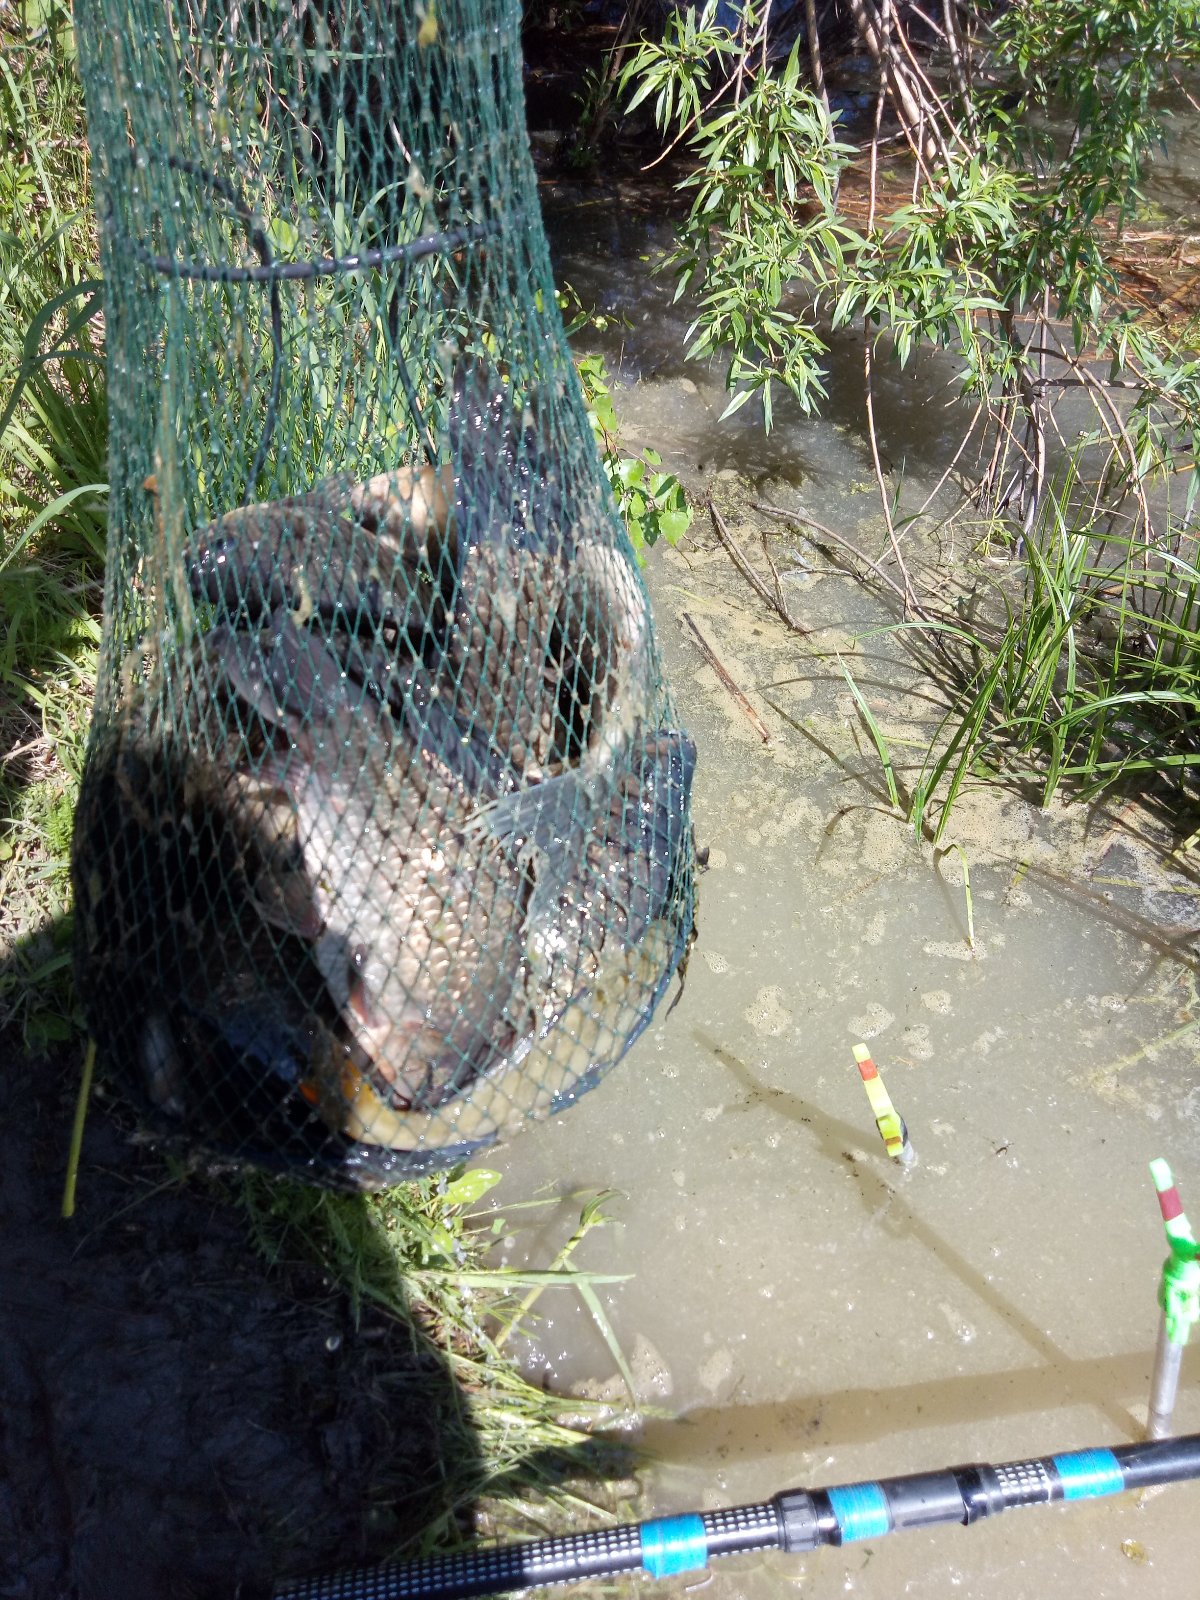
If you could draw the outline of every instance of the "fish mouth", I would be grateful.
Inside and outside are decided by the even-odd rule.
[[[99,897],[82,897],[87,996],[112,1054],[128,1044],[128,1030],[98,993],[104,984],[130,992],[150,950],[120,941],[99,903],[149,859],[151,915],[167,925],[166,954],[153,953],[162,998],[140,1040],[144,1092],[164,1119],[186,1124],[202,1102],[215,1140],[219,1095],[196,1077],[235,1058],[271,1104],[262,1127],[278,1128],[277,1101],[292,1103],[286,1135],[312,1159],[368,1185],[382,1174],[444,1163],[569,1103],[621,1057],[648,1020],[684,953],[692,927],[691,739],[664,720],[647,598],[598,483],[569,481],[558,434],[571,423],[562,394],[541,391],[522,401],[489,363],[460,363],[447,383],[446,462],[353,479],[339,474],[300,494],[230,512],[197,531],[184,564],[196,627],[180,678],[187,724],[176,738],[149,694],[131,699],[109,768],[92,782],[77,838],[77,873],[99,875]],[[120,825],[111,818],[114,779],[137,799]],[[215,867],[198,864],[184,835],[210,837]],[[257,1155],[271,1143],[261,1129],[249,1141]]]

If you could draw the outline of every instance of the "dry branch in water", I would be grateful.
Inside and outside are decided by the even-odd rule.
[[[688,612],[683,611],[679,614],[693,635],[708,663],[712,667],[718,678],[750,721],[765,744],[771,744],[770,732],[744,693],[725,667]]]
[[[763,542],[774,581],[774,592],[768,588],[737,547],[720,513],[710,498],[707,503],[714,530],[735,565],[755,591],[780,618],[790,630],[805,636],[811,631],[793,617],[786,603],[779,574]]]
[[[789,511],[766,504],[752,502],[752,509],[802,528],[808,527],[842,547],[865,566],[898,597],[904,607],[925,620],[929,620],[929,612],[874,561],[844,537],[802,512]]]

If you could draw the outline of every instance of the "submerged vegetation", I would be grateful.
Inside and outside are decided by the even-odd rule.
[[[1144,205],[1145,176],[1171,132],[1170,98],[1194,108],[1186,76],[1200,61],[1200,11],[1191,0],[1155,0],[1100,10],[1075,0],[924,8],[850,0],[851,40],[843,9],[810,2],[789,44],[768,3],[744,7],[729,26],[714,3],[676,12],[613,63],[627,115],[649,113],[667,149],[688,165],[679,189],[690,204],[667,266],[694,307],[688,355],[726,361],[730,411],[756,400],[769,429],[780,390],[807,412],[820,410],[833,348],[844,362],[858,333],[864,409],[905,631],[954,694],[954,706],[907,799],[913,822],[940,830],[967,771],[1004,772],[1051,794],[1164,781],[1193,795],[1198,740],[1196,474],[1200,387],[1194,318],[1145,314],[1118,267]],[[958,371],[960,437],[936,494],[913,507],[879,446],[873,398],[877,362],[911,363],[923,349],[949,352]],[[946,608],[928,556],[951,521],[971,525],[978,549],[1006,562],[981,601]]]

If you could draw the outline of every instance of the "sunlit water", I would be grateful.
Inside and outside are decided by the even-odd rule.
[[[815,636],[790,635],[742,581],[701,517],[681,551],[654,551],[647,570],[681,719],[697,742],[696,834],[711,851],[686,989],[603,1084],[568,1114],[485,1159],[503,1172],[497,1204],[564,1195],[541,1210],[512,1212],[506,1261],[546,1263],[573,1231],[585,1191],[617,1190],[574,1258],[578,1268],[630,1276],[598,1294],[634,1376],[650,1465],[640,1515],[766,1498],[779,1489],[1134,1440],[1144,1424],[1164,1241],[1147,1161],[1167,1155],[1194,1213],[1200,1213],[1200,1016],[1191,933],[1198,906],[1158,860],[1139,817],[1039,809],[996,788],[963,793],[938,856],[889,811],[881,767],[837,662],[844,658],[901,766],[937,723],[940,699],[888,635],[854,639],[890,617],[822,555],[786,529],[772,540],[792,608]],[[879,508],[855,404],[857,343],[841,351],[828,421],[781,418],[767,441],[748,412],[720,427],[720,374],[682,367],[667,285],[647,279],[643,261],[666,236],[618,210],[597,212],[559,255],[559,272],[631,324],[606,336],[629,438],[656,446],[692,489],[714,488],[757,567],[766,575],[745,482],[879,552]],[[796,1558],[735,1559],[713,1568],[710,1596],[764,1600],[802,1582],[810,1598],[968,1595],[978,1600],[1195,1594],[1200,1546],[1200,1487],[1184,1485],[1149,1496],[1014,1512],[967,1530],[950,1526]],[[608,1346],[575,1293],[546,1294],[519,1353],[531,1374],[558,1390],[604,1397],[633,1411]],[[930,363],[915,376],[886,373],[882,435],[917,487],[935,474],[954,426],[942,411],[946,375]],[[868,1042],[919,1156],[908,1171],[887,1160],[854,1065],[852,1046]],[[688,611],[770,730],[767,746],[701,656],[681,617]],[[1200,1430],[1200,1350],[1186,1354],[1176,1425]],[[657,1592],[680,1596],[705,1579],[675,1578]]]

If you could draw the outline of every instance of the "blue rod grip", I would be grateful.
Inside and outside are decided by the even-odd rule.
[[[1075,1451],[1052,1456],[1051,1460],[1061,1483],[1063,1499],[1069,1501],[1121,1493],[1125,1487],[1125,1476],[1115,1455],[1111,1449],[1100,1448]]]
[[[651,1577],[659,1578],[706,1568],[708,1561],[708,1542],[702,1517],[697,1514],[687,1514],[644,1523],[640,1526],[642,1567]]]

